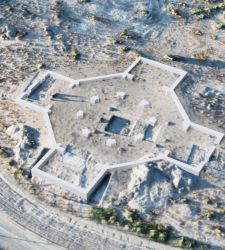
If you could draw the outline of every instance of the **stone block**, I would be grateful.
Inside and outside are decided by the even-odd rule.
[[[77,119],[84,119],[84,112],[81,110],[80,109],[77,113]]]
[[[86,128],[84,129],[82,129],[82,134],[85,138],[89,138],[90,137],[92,133],[91,133],[90,129]]]
[[[117,143],[115,139],[109,139],[106,141],[106,145],[109,147],[114,147],[118,144]]]
[[[148,124],[152,126],[153,127],[154,127],[157,121],[157,118],[155,117],[150,117],[149,121],[148,119]]]
[[[139,142],[143,141],[144,137],[144,135],[140,133],[133,136],[135,142]]]
[[[141,101],[140,100],[139,106],[143,108],[149,108],[150,106],[150,102],[144,99]]]
[[[92,104],[96,104],[100,102],[100,100],[99,96],[92,96],[90,100],[90,101]]]
[[[124,92],[117,92],[116,97],[118,100],[124,100],[126,98],[127,94]]]

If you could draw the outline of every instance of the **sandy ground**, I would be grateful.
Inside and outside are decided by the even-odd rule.
[[[36,121],[34,115],[16,108],[15,102],[15,93],[22,90],[28,80],[41,68],[55,70],[75,78],[86,77],[90,74],[98,75],[100,71],[106,73],[111,73],[125,69],[133,60],[132,53],[135,49],[144,56],[184,69],[190,73],[178,93],[193,121],[223,132],[225,128],[224,109],[218,114],[216,110],[207,110],[208,100],[198,95],[205,87],[210,86],[223,93],[225,92],[224,85],[224,30],[214,28],[217,22],[224,24],[223,11],[214,12],[210,17],[198,21],[196,16],[189,16],[191,9],[200,7],[205,9],[211,5],[202,1],[177,1],[157,0],[151,1],[143,0],[132,2],[128,0],[123,1],[113,0],[109,1],[95,0],[83,4],[77,1],[65,0],[62,5],[50,0],[33,1],[27,0],[13,0],[0,2],[0,58],[1,62],[0,69],[0,92],[6,93],[8,100],[0,102],[1,114],[1,129],[0,138],[1,146],[13,147],[15,143],[6,136],[4,128],[16,123],[24,123],[31,116],[30,125],[35,126],[39,123],[41,118]],[[119,207],[124,205],[136,208],[141,211],[149,213],[155,209],[159,209],[161,215],[155,219],[169,224],[185,235],[210,244],[212,250],[224,248],[224,240],[215,236],[215,228],[220,226],[224,231],[224,219],[219,217],[209,221],[202,217],[206,209],[217,210],[224,206],[225,142],[222,143],[199,178],[191,176],[184,172],[179,172],[176,167],[161,163],[156,167],[144,172],[137,170],[131,172],[115,175],[104,204],[108,205],[110,195],[116,199],[115,205]],[[191,204],[170,203],[168,198],[177,198],[188,195]],[[167,53],[181,56],[182,60],[178,62],[165,61],[164,57]],[[207,206],[201,203],[209,196],[213,201],[213,205]],[[47,141],[44,129],[40,127],[42,143]],[[180,11],[178,16],[171,14],[171,7]],[[74,60],[74,54],[75,49],[79,52],[80,60]],[[6,234],[12,237],[24,238],[23,234]],[[174,188],[175,178],[181,179],[178,188]],[[5,233],[11,230],[4,224]],[[125,28],[132,32],[126,36]],[[205,227],[210,223],[209,232]],[[15,28],[18,34],[15,36]]]
[[[63,250],[64,248],[58,246],[49,242],[48,242],[41,237],[39,237],[35,234],[30,231],[25,229],[14,222],[12,221],[10,217],[6,215],[2,210],[0,213],[1,218],[0,223],[0,245],[1,249],[8,250],[14,249],[23,250],[28,250],[32,249],[36,250],[43,249],[43,248],[47,250]]]

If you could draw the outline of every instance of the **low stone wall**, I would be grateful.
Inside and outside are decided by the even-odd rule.
[[[136,161],[128,162],[105,167],[103,169],[93,180],[91,184],[86,188],[81,188],[71,184],[56,177],[46,173],[40,169],[52,156],[59,149],[59,145],[57,144],[49,117],[49,108],[44,108],[38,105],[23,99],[28,96],[39,86],[41,81],[35,81],[17,98],[20,105],[24,106],[43,114],[44,119],[47,127],[52,147],[48,153],[32,168],[32,175],[40,177],[49,180],[50,183],[58,184],[63,188],[73,192],[78,196],[87,200],[88,198],[108,172],[112,172],[116,170],[125,170],[137,165],[150,162],[161,160],[167,161],[176,165],[186,171],[195,175],[198,175],[213,153],[215,149],[214,145],[209,151],[205,161],[198,166],[192,166],[170,157],[166,154],[161,154],[155,157],[151,157],[146,159],[140,159]],[[84,82],[90,82],[98,80],[111,79],[118,78],[133,79],[131,72],[140,62],[147,64],[178,75],[177,79],[168,90],[184,121],[184,133],[186,133],[190,127],[208,135],[215,137],[215,144],[219,144],[223,138],[224,134],[197,124],[192,122],[189,117],[176,94],[175,89],[182,83],[188,72],[142,57],[138,57],[123,73],[119,73],[75,80],[52,71],[46,71],[42,76],[44,79],[48,76],[68,82],[72,88]]]

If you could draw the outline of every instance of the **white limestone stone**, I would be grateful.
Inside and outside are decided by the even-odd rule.
[[[165,150],[164,154],[165,156],[169,156],[170,152],[169,150]]]
[[[144,98],[139,104],[140,107],[145,108],[149,108],[150,106],[150,105],[149,101],[145,100]]]
[[[91,136],[91,132],[90,129],[86,128],[84,129],[82,129],[82,134],[85,138],[89,138]]]
[[[127,94],[128,93],[122,92],[117,92],[116,97],[116,98],[120,100],[124,100],[126,98]]]
[[[153,128],[154,127],[157,121],[157,118],[155,117],[150,117],[150,119],[148,120],[149,126],[150,124]]]
[[[51,103],[50,105],[48,105],[47,109],[48,107],[48,114],[51,114],[53,106]]]
[[[84,112],[81,110],[80,109],[77,113],[77,119],[83,119],[84,117]]]
[[[90,101],[92,104],[96,104],[100,102],[100,100],[99,96],[92,96],[90,100]]]
[[[109,139],[106,141],[106,145],[110,147],[114,147],[118,144],[117,143],[115,139]]]
[[[174,169],[173,169],[171,173],[172,175],[172,181],[175,188],[178,188],[182,178],[182,173],[180,169],[178,168]]]
[[[20,137],[21,135],[22,137],[23,126],[20,126],[13,125],[9,126],[6,130],[6,134],[12,138],[15,139],[19,139]]]
[[[139,142],[143,141],[144,135],[140,133],[135,135],[134,136],[134,140],[135,142]]]

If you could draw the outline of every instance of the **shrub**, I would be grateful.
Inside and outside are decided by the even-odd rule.
[[[138,213],[137,215],[137,210],[130,210],[126,209],[123,214],[126,220],[131,223],[136,222],[134,221],[139,219]]]
[[[0,156],[4,158],[8,158],[12,156],[12,154],[13,154],[11,149],[6,147],[1,147],[0,145]]]
[[[225,24],[220,23],[216,23],[218,24],[215,24],[215,28],[218,30],[225,29]]]
[[[129,47],[124,45],[125,46],[120,47],[119,51],[120,49],[120,52],[128,52],[129,51]]]
[[[116,214],[114,209],[110,208],[90,208],[88,212],[89,217],[90,219],[100,221],[101,223],[114,224],[118,221],[117,218]]]
[[[225,237],[225,233],[219,228],[216,228],[215,231],[214,231],[216,236],[219,237]]]
[[[70,53],[70,55],[74,60],[78,60],[80,57],[80,52],[79,54],[78,50],[74,49],[76,50],[72,50]]]
[[[149,231],[149,238],[155,240],[159,237],[158,236],[159,232],[157,230],[153,229],[152,229],[150,230]]]
[[[176,239],[175,244],[175,246],[185,248],[189,248],[189,249],[194,247],[196,243],[194,240],[188,239],[184,237],[179,237],[181,238]]]
[[[159,232],[158,239],[160,242],[165,242],[167,239],[167,234],[165,232],[161,232],[160,234]]]
[[[204,214],[205,217],[210,220],[214,218],[215,216],[215,212],[211,210],[206,210]]]
[[[221,215],[225,215],[225,207],[221,207],[223,208],[220,208],[219,213]]]

